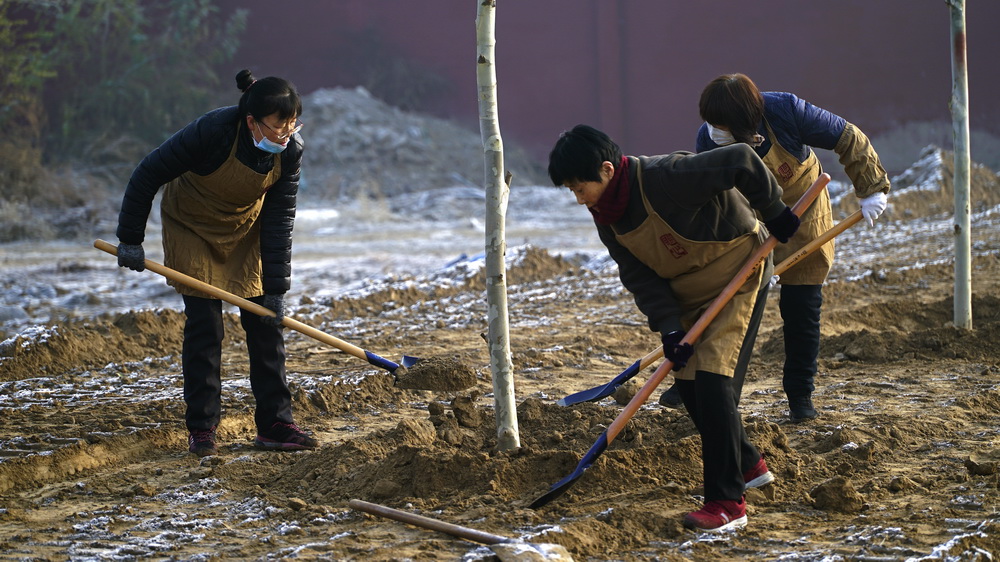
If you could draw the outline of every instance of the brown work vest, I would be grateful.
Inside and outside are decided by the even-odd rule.
[[[801,163],[778,143],[777,138],[770,126],[765,122],[772,146],[762,160],[778,181],[783,190],[783,202],[791,208],[819,176],[822,170],[816,154],[811,151],[806,161]],[[802,215],[800,227],[787,243],[779,243],[774,249],[774,262],[778,264],[834,226],[829,192],[825,188]],[[832,239],[815,252],[799,261],[780,276],[780,283],[791,285],[818,285],[823,284],[832,266],[835,249]]]
[[[681,236],[653,209],[644,193],[641,167],[637,166],[638,187],[647,215],[646,219],[634,230],[623,234],[616,233],[616,239],[640,261],[669,282],[670,286],[682,309],[681,324],[686,331],[692,326],[763,241],[760,229],[726,242],[688,240]],[[694,380],[695,371],[701,370],[732,377],[751,314],[763,276],[763,268],[758,267],[756,271],[706,329],[694,346],[694,354],[682,370],[673,373],[677,379]]]
[[[166,266],[243,298],[263,295],[258,218],[266,191],[281,177],[280,156],[275,154],[273,169],[267,174],[258,173],[237,160],[236,153],[240,130],[244,127],[241,121],[228,159],[216,171],[204,176],[188,171],[166,185],[161,205],[162,237]],[[167,281],[181,294],[204,297],[208,295],[175,282]]]

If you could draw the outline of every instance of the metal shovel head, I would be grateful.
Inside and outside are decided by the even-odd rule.
[[[634,363],[609,382],[603,385],[584,390],[567,396],[558,400],[557,404],[561,406],[568,406],[585,402],[599,400],[614,393],[617,388],[639,373],[641,360]]]
[[[403,373],[397,373],[397,370],[401,367],[405,370],[415,365],[420,359],[412,356],[404,355],[402,361],[398,364],[382,357],[369,351],[364,351],[365,357],[371,365],[381,368],[398,375]]]
[[[575,483],[603,452],[608,447],[608,438],[607,431],[605,431],[583,457],[578,464],[572,473],[552,486],[549,491],[535,500],[529,507],[532,509],[537,509],[549,503],[563,494]]]

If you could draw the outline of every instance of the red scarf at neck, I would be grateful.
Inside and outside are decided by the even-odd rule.
[[[621,218],[626,208],[630,196],[628,165],[628,158],[623,156],[612,177],[597,204],[598,211],[593,208],[588,208],[594,217],[595,221],[601,225],[608,225],[612,224]]]

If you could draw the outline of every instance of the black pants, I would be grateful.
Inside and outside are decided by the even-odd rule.
[[[187,407],[185,419],[188,430],[205,430],[218,426],[221,416],[221,357],[224,334],[222,311],[222,301],[184,295],[186,318],[182,351],[182,365],[184,380],[184,399]],[[285,375],[285,352],[282,328],[265,325],[256,314],[241,309],[241,324],[246,333],[246,341],[250,363],[250,384],[256,402],[255,421],[258,429],[266,429],[278,421],[292,423],[291,398]],[[261,304],[264,297],[256,297],[248,300]]]
[[[695,380],[677,380],[676,384],[685,406],[702,439],[703,475],[706,501],[729,500],[738,500],[743,497],[745,485],[742,474],[753,468],[760,459],[760,454],[747,437],[738,408],[731,377],[700,370],[695,373]]]
[[[780,290],[779,307],[781,317],[783,321],[783,331],[785,358],[782,383],[786,396],[790,398],[808,396],[814,391],[820,340],[820,315],[822,303],[822,285],[782,285]]]

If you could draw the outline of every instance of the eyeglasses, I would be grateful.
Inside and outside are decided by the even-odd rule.
[[[284,134],[280,134],[262,120],[256,121],[272,132],[277,138],[277,139],[283,143],[285,141],[292,135],[301,130],[304,124],[296,119],[296,124],[288,133]]]

